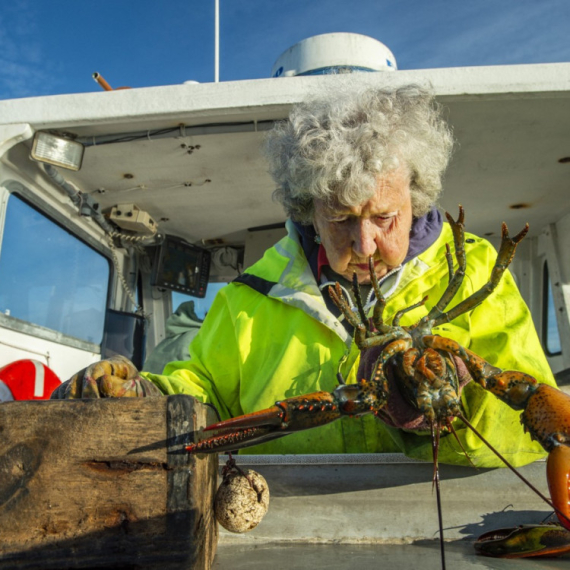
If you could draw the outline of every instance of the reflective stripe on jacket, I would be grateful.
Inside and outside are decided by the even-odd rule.
[[[223,419],[270,407],[278,400],[319,390],[332,391],[336,386],[336,376],[339,366],[348,382],[355,382],[360,353],[341,323],[328,310],[304,255],[295,228],[288,222],[288,235],[273,247],[236,282],[230,284],[219,292],[197,336],[190,346],[191,361],[170,363],[161,375],[144,374],[168,394],[184,393],[213,404]],[[473,311],[435,329],[435,333],[455,340],[500,368],[520,370],[552,385],[554,380],[538,339],[531,317],[510,273],[506,272],[495,292]],[[431,460],[431,441],[429,435],[390,428],[372,416],[344,418],[331,424],[292,435],[250,448],[245,453],[302,454],[400,452],[414,458]],[[444,245],[453,241],[450,227],[446,222],[438,239],[424,252],[404,265],[397,288],[387,300],[385,321],[390,322],[396,312],[417,303],[427,294],[428,303],[402,316],[401,325],[411,325],[424,316],[443,293],[449,279]],[[462,392],[462,401],[466,415],[479,431],[515,465],[523,465],[544,456],[542,448],[524,433],[519,421],[520,413],[512,410],[472,381]],[[487,241],[466,233],[467,270],[463,284],[450,306],[455,305],[487,282],[496,258],[496,251]],[[502,466],[501,462],[470,432],[456,419],[454,423],[460,439],[474,464],[483,467]],[[442,462],[468,465],[468,461],[452,434],[441,438],[439,457]]]

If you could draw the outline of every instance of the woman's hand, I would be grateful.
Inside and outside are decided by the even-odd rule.
[[[60,385],[51,395],[51,399],[80,399],[114,397],[154,397],[161,396],[162,392],[154,384],[140,376],[138,371],[132,363],[125,357],[118,355],[95,363],[77,373],[70,379]]]

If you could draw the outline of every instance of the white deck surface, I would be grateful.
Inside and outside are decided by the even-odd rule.
[[[441,570],[439,543],[435,541],[420,541],[410,545],[348,545],[332,544],[328,545],[314,544],[271,545],[230,547],[226,545],[220,547],[212,568],[216,570],[377,570]],[[515,560],[497,559],[479,556],[474,551],[471,543],[464,541],[457,541],[446,544],[446,569],[451,570],[566,570],[570,562],[570,558],[550,559],[533,559]]]

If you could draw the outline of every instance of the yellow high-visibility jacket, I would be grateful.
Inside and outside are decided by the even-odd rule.
[[[288,222],[288,235],[273,247],[236,282],[230,284],[219,292],[197,336],[190,346],[191,360],[167,364],[162,375],[143,373],[167,394],[184,393],[215,406],[223,419],[270,407],[278,400],[321,390],[333,391],[337,384],[336,376],[339,366],[348,383],[355,382],[360,353],[345,328],[328,309],[304,254],[296,230]],[[522,371],[548,384],[556,385],[539,342],[529,311],[519,293],[511,274],[507,271],[495,291],[477,309],[433,330],[435,334],[454,339],[499,368]],[[411,432],[389,427],[371,415],[358,418],[345,417],[328,425],[294,434],[247,449],[245,453],[300,454],[402,452],[410,457],[431,460],[431,439],[429,434]],[[423,317],[440,298],[448,283],[448,271],[444,245],[454,243],[450,226],[445,222],[440,236],[427,250],[405,264],[397,287],[387,300],[383,319],[390,324],[395,313],[429,296],[428,303],[403,315],[401,325],[411,325]],[[466,416],[499,451],[517,467],[544,456],[544,450],[524,432],[519,420],[520,415],[472,381],[464,388],[461,398]],[[487,282],[496,258],[496,250],[485,240],[466,233],[467,270],[463,284],[450,306],[455,305]],[[458,420],[454,420],[458,435],[474,464],[483,467],[503,466],[501,462]],[[441,462],[468,465],[468,461],[452,434],[441,438],[439,456]]]

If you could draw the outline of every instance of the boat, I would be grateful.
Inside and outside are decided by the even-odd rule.
[[[549,363],[562,389],[570,383],[570,216],[568,185],[570,170],[570,63],[386,71],[286,74],[277,67],[268,79],[162,86],[37,97],[0,101],[0,368],[25,358],[43,364],[64,380],[91,363],[122,351],[141,367],[147,354],[165,337],[165,321],[182,300],[193,299],[204,315],[215,291],[253,263],[285,233],[285,214],[271,198],[274,187],[261,152],[264,136],[276,121],[286,120],[291,106],[319,90],[335,90],[346,85],[395,86],[413,83],[432,88],[453,129],[457,147],[445,179],[441,208],[455,214],[459,203],[465,208],[467,229],[498,245],[503,220],[514,231],[530,223],[529,235],[519,246],[511,270],[532,314]],[[367,568],[388,559],[391,568],[439,567],[437,519],[431,484],[431,466],[391,454],[387,456],[239,456],[239,465],[252,466],[268,478],[273,496],[270,514],[255,531],[241,537],[222,531],[214,568],[268,567]],[[443,465],[442,480],[446,540],[450,540],[448,558],[462,568],[505,568],[504,562],[476,557],[468,540],[492,527],[541,521],[549,510],[505,470],[478,470]],[[538,462],[522,469],[540,488],[545,488],[544,463]],[[540,562],[536,568],[555,567],[558,562]]]

